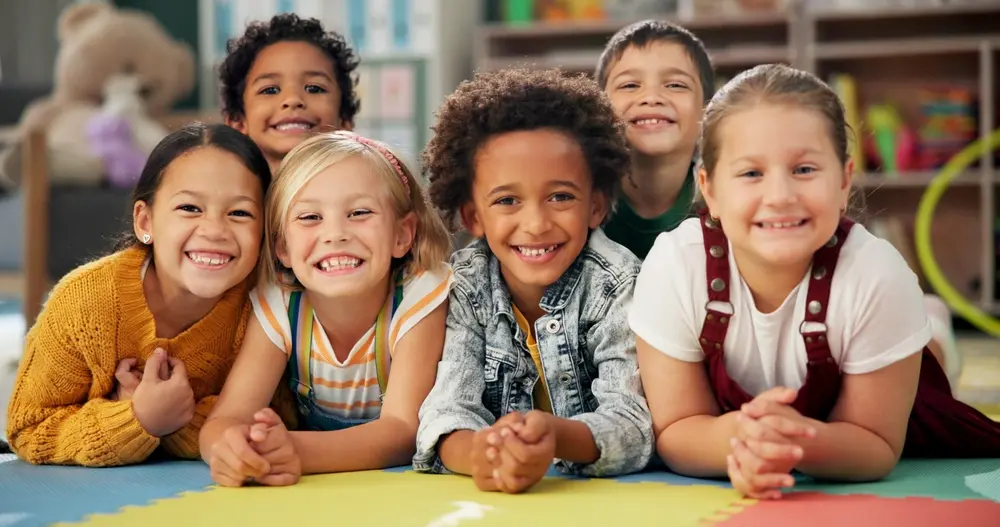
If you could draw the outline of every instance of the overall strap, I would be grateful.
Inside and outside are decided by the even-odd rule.
[[[293,291],[290,296],[288,308],[292,348],[289,353],[289,365],[292,376],[292,385],[300,395],[308,397],[312,387],[311,368],[312,331],[314,318],[312,309],[308,302],[307,297],[300,291]]]
[[[825,322],[828,310],[833,276],[839,259],[840,252],[854,223],[849,218],[842,218],[833,236],[814,255],[807,292],[805,317],[799,329],[804,339],[807,356],[807,365],[817,365],[823,363],[833,364],[834,362],[827,337],[827,328]],[[814,330],[807,328],[807,324],[814,326]]]
[[[388,375],[391,359],[391,355],[388,350],[389,346],[389,323],[396,312],[402,301],[403,289],[400,273],[396,278],[392,297],[380,312],[376,321],[374,345],[375,349],[376,371],[381,394],[379,398],[383,398],[386,392]]]
[[[706,208],[698,212],[700,218],[704,241],[704,249],[706,253],[706,274],[708,282],[708,303],[706,307],[706,315],[702,328],[699,341],[706,358],[722,352],[730,320],[734,310],[730,300],[729,292],[731,277],[728,255],[728,243],[719,223],[709,215]],[[711,307],[713,302],[728,304],[729,312],[720,311]]]

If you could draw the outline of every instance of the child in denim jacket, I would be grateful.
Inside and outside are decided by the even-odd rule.
[[[455,284],[450,294],[446,342],[435,385],[421,408],[414,468],[421,472],[469,474],[481,490],[517,493],[540,481],[553,463],[563,472],[593,476],[611,476],[642,470],[651,459],[653,444],[651,420],[638,376],[634,337],[627,328],[627,313],[641,262],[625,248],[613,242],[599,229],[629,167],[628,147],[611,105],[596,84],[584,78],[563,76],[559,71],[505,70],[481,75],[461,85],[440,107],[435,135],[422,154],[433,203],[454,227],[457,218],[477,240],[452,256]]]

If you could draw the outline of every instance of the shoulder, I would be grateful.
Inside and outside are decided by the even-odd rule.
[[[80,266],[66,274],[53,288],[46,302],[45,310],[56,310],[64,313],[70,311],[103,312],[107,310],[93,308],[111,307],[110,302],[117,303],[116,299],[122,290],[128,291],[137,289],[141,293],[141,282],[140,269],[145,257],[145,251],[137,248],[130,248],[100,258]],[[107,306],[99,305],[107,302]],[[88,309],[82,309],[85,304]]]
[[[450,265],[444,264],[433,269],[421,270],[413,273],[405,272],[401,278],[403,289],[403,303],[418,302],[429,296],[447,296],[450,288],[454,281],[454,274]]]
[[[918,278],[898,250],[889,242],[872,234],[862,224],[854,224],[842,248],[834,278],[834,287],[844,287],[859,291],[883,289],[894,286],[919,288]]]
[[[452,254],[450,261],[450,267],[453,274],[454,288],[466,296],[477,296],[478,292],[488,288],[490,271],[494,257],[485,239],[478,239],[463,248],[456,251]]]
[[[631,287],[639,273],[642,261],[624,246],[610,239],[602,229],[598,228],[591,232],[588,241],[580,255],[583,267],[581,278],[590,291],[596,288],[607,293],[624,285]]]
[[[706,260],[704,239],[699,218],[691,218],[683,221],[674,231],[660,233],[643,263],[642,274],[667,274],[677,276],[696,276],[705,274],[705,266]],[[728,247],[724,247],[724,251],[728,251]]]

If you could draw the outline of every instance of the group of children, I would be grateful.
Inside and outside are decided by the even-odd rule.
[[[233,41],[220,71],[226,124],[190,126],[172,133],[152,152],[133,194],[133,230],[115,253],[82,266],[59,281],[29,334],[10,406],[7,434],[14,451],[27,462],[108,466],[142,462],[156,453],[205,460],[218,485],[290,485],[306,474],[375,469],[410,464],[420,472],[466,474],[484,491],[525,492],[554,465],[565,472],[600,477],[641,471],[659,461],[682,475],[728,478],[747,497],[776,497],[793,484],[792,471],[845,480],[871,480],[887,475],[902,455],[1000,457],[1000,425],[954,399],[939,361],[926,349],[932,335],[916,277],[893,247],[848,219],[852,172],[842,106],[831,89],[810,74],[780,65],[762,65],[741,73],[715,95],[711,62],[698,38],[678,26],[652,20],[631,25],[612,37],[592,79],[546,70],[511,69],[477,75],[445,99],[421,161],[428,188],[389,146],[350,132],[359,107],[352,74],[359,62],[342,37],[295,15],[278,15]],[[463,229],[476,239],[452,253],[449,232]]]

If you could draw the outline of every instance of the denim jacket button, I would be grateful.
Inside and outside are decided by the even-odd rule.
[[[548,321],[546,325],[546,329],[549,333],[554,334],[558,332],[561,328],[561,323],[557,320],[553,319]]]
[[[572,377],[569,373],[565,372],[564,372],[559,375],[558,379],[560,383],[565,385],[570,383],[572,381]]]

